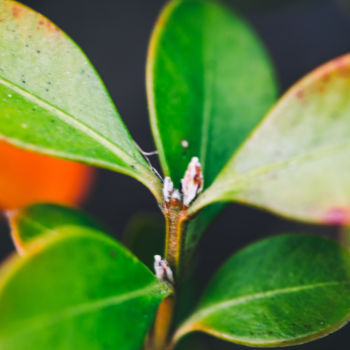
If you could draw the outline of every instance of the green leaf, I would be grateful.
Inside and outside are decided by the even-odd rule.
[[[272,65],[261,42],[249,25],[236,14],[213,2],[198,0],[176,0],[170,2],[162,12],[154,30],[150,43],[147,64],[147,92],[152,130],[164,174],[171,177],[177,187],[190,161],[193,156],[199,157],[204,172],[204,186],[208,186],[276,99],[276,85]],[[218,206],[199,217],[200,223],[191,222],[188,235],[189,245],[194,245],[203,229],[222,207]]]
[[[199,156],[204,172],[204,181],[208,186],[222,167],[275,100],[276,88],[272,66],[263,46],[251,28],[239,17],[225,8],[212,2],[199,0],[176,0],[170,2],[163,11],[156,25],[151,39],[147,64],[147,89],[152,129],[164,173],[177,183],[183,176],[191,157]],[[188,148],[182,145],[183,140],[188,141]]]
[[[228,163],[209,189],[201,195],[190,210],[191,214],[211,202],[232,200],[253,205],[271,210],[282,215],[299,219],[332,224],[344,224],[350,221],[350,144],[349,140],[350,130],[350,55],[345,55],[327,63],[305,77],[286,93],[240,149]]]
[[[177,340],[187,333],[194,331],[202,331],[233,342],[253,346],[283,346],[302,343],[325,336],[344,325],[350,318],[350,254],[335,242],[315,236],[290,234],[269,238],[254,244],[231,257],[218,272],[210,284],[194,314],[180,327],[175,336]]]
[[[55,156],[103,167],[130,175],[149,187],[154,194],[159,197],[159,184],[128,132],[100,78],[87,58],[77,45],[50,21],[41,15],[14,1],[4,0],[0,2],[0,130],[0,137],[18,146]]]
[[[67,226],[59,229],[59,235],[46,235],[33,241],[24,257],[15,256],[0,270],[0,348],[8,350],[41,349],[63,350],[74,349],[91,349],[95,350],[114,349],[132,350],[141,348],[145,335],[151,324],[161,300],[170,293],[169,288],[165,283],[158,281],[153,274],[121,245],[98,231],[78,226]]]
[[[47,204],[42,203],[31,205],[22,209],[10,211],[7,214],[9,220],[11,231],[11,235],[18,252],[24,253],[28,244],[34,239],[41,235],[54,235],[59,234],[60,228],[71,225],[97,229],[102,228],[99,224],[80,211],[79,210],[56,204]]]

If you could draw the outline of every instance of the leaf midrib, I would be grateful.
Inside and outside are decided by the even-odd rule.
[[[145,287],[129,292],[106,298],[96,300],[92,302],[88,302],[66,308],[58,312],[49,314],[45,314],[32,318],[27,319],[26,321],[21,323],[12,325],[11,329],[2,328],[1,330],[4,335],[0,337],[0,344],[7,341],[9,338],[17,337],[21,334],[31,332],[43,328],[50,327],[67,319],[73,317],[94,312],[98,310],[117,305],[152,293],[153,292],[160,292],[160,286],[158,282],[156,283],[153,282]]]
[[[235,191],[237,193],[249,186],[252,181],[273,171],[281,170],[293,164],[300,164],[310,160],[322,158],[324,156],[328,156],[338,151],[350,147],[350,141],[344,141],[344,142],[334,145],[317,149],[301,155],[293,156],[282,161],[254,168],[245,172],[240,173],[236,172],[228,166],[225,170],[225,174],[219,175],[210,188],[200,196],[196,202],[190,208],[189,214],[192,214],[207,205],[214,202],[218,202],[222,200],[219,196],[224,196]],[[232,178],[228,179],[226,174],[230,171],[232,174]],[[222,181],[221,177],[225,178]]]
[[[326,147],[321,148],[305,153],[305,154],[293,156],[283,161],[278,162],[269,164],[265,166],[258,167],[248,171],[247,173],[241,173],[235,178],[233,177],[231,181],[226,181],[225,184],[230,184],[235,182],[241,177],[248,181],[244,181],[242,187],[244,187],[244,184],[249,184],[249,180],[253,179],[269,173],[269,172],[282,169],[287,167],[293,164],[300,164],[313,159],[317,160],[324,156],[326,157],[336,152],[340,149],[342,149],[350,147],[350,141],[344,141],[344,142]]]
[[[350,281],[346,280],[342,281],[332,281],[316,283],[307,285],[295,286],[277,289],[248,295],[241,297],[230,299],[204,308],[193,314],[186,324],[190,324],[196,321],[204,318],[211,314],[215,313],[220,310],[232,307],[253,301],[266,298],[270,298],[275,296],[303,291],[313,289],[321,288],[343,284],[349,284],[350,286]]]
[[[38,96],[26,90],[14,83],[0,76],[0,84],[10,89],[24,98],[48,111],[54,115],[59,119],[74,127],[76,129],[83,132],[89,136],[100,144],[106,149],[116,155],[120,158],[126,163],[134,163],[135,161],[143,167],[145,166],[136,159],[132,157],[122,149],[116,144],[102,135],[80,120],[68,113]],[[120,165],[117,166],[121,167]]]

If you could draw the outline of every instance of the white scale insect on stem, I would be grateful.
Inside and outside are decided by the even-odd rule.
[[[191,203],[203,189],[203,177],[201,169],[201,165],[197,157],[193,157],[190,162],[186,171],[184,177],[181,181],[182,190],[183,196],[183,203],[187,208]]]
[[[203,177],[200,163],[198,157],[193,157],[190,162],[183,178],[181,181],[181,191],[174,189],[173,183],[169,177],[165,177],[163,187],[163,197],[167,208],[172,201],[175,204],[181,203],[186,209],[190,204],[197,196],[201,192],[203,188]]]
[[[154,258],[154,268],[156,276],[159,280],[167,282],[174,284],[174,280],[173,273],[170,267],[169,266],[168,262],[159,255],[155,255]]]

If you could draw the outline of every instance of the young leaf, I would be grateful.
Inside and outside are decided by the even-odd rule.
[[[0,271],[0,349],[12,350],[34,349],[41,350],[84,349],[88,350],[117,349],[133,350],[141,348],[146,332],[150,326],[160,301],[169,294],[169,288],[165,283],[161,282],[141,263],[122,246],[110,238],[94,230],[76,226],[65,226],[56,236],[46,235],[33,241],[25,257],[14,256]]]
[[[204,173],[204,181],[208,186],[237,148],[275,100],[276,88],[273,71],[270,61],[261,43],[249,26],[239,17],[225,8],[210,1],[196,0],[176,0],[170,2],[163,11],[155,27],[150,44],[147,65],[147,91],[152,129],[164,173],[176,183],[182,178],[190,160],[194,156],[199,157]]]
[[[327,63],[308,75],[288,91],[267,116],[260,125],[228,163],[209,189],[193,205],[191,212],[195,212],[201,207],[213,202],[233,200],[262,207],[283,215],[299,219],[332,224],[344,224],[350,221],[350,152],[350,55],[345,55]]]
[[[24,206],[39,201],[41,202],[46,201],[72,205],[80,203],[85,197],[90,189],[93,177],[93,168],[85,165],[51,157],[21,149],[1,140],[0,142],[0,164],[2,164],[0,175],[0,209],[7,210]]]
[[[72,208],[53,204],[35,204],[19,210],[15,210],[8,212],[8,217],[11,229],[11,235],[18,252],[24,253],[29,243],[41,235],[56,235],[60,233],[60,228],[67,226],[78,226],[97,229],[102,228],[96,222],[80,211]]]
[[[326,239],[314,236],[290,234],[269,238],[254,244],[238,253],[228,260],[215,276],[205,293],[196,311],[178,330],[175,339],[177,340],[187,333],[194,331],[202,331],[233,342],[253,346],[267,347],[272,346],[283,346],[302,343],[325,336],[344,325],[350,318],[350,254],[337,243]]]
[[[145,184],[158,198],[159,185],[149,166],[141,155],[123,123],[98,75],[86,57],[73,41],[45,17],[14,1],[4,0],[0,2],[0,101],[0,137],[17,145],[43,153],[103,167],[130,175]]]
[[[155,27],[150,43],[147,64],[147,92],[152,130],[164,174],[171,177],[177,187],[193,155],[199,157],[204,175],[204,187],[208,186],[276,99],[277,90],[272,65],[260,40],[246,22],[234,13],[213,2],[201,0],[173,0],[165,7]],[[195,245],[202,231],[223,206],[216,205],[191,222],[187,236],[189,245]]]

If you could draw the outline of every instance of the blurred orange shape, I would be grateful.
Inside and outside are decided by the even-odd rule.
[[[0,209],[4,210],[17,208],[23,206],[36,202],[51,202],[72,205],[76,205],[80,204],[87,194],[92,183],[93,172],[93,168],[88,166],[52,157],[42,155],[15,147],[4,141],[0,141]]]

